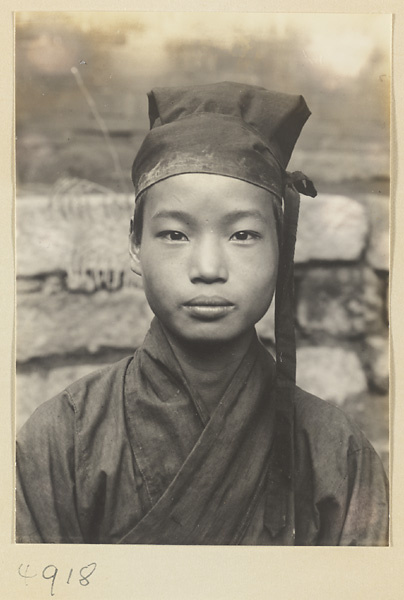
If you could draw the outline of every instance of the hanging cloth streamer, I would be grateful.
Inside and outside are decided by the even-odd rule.
[[[279,522],[283,525],[283,543],[293,545],[295,536],[294,430],[294,404],[296,369],[296,348],[294,318],[294,257],[300,202],[299,192],[314,198],[317,194],[313,182],[301,172],[286,173],[285,180],[282,238],[280,244],[280,257],[275,302],[276,375],[276,414],[278,433],[276,440],[279,447],[269,468],[265,512],[265,524],[274,536],[279,533]]]
[[[277,374],[285,386],[289,382],[295,383],[296,360],[295,339],[294,314],[294,257],[299,214],[300,202],[299,192],[312,197],[316,196],[317,192],[312,181],[302,172],[297,171],[292,173],[286,172],[284,198],[283,227],[280,251],[280,258],[275,303],[275,329],[277,364]]]

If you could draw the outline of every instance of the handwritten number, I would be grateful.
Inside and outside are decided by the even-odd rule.
[[[47,580],[51,580],[50,595],[55,596],[54,589],[56,578],[59,570],[54,564],[49,564],[43,569],[42,574],[43,579]],[[79,572],[80,579],[79,580],[79,584],[85,587],[89,585],[90,581],[89,579],[94,572],[97,566],[96,562],[92,562],[87,565],[82,567]],[[18,573],[20,577],[24,579],[26,587],[28,584],[28,579],[31,579],[37,576],[37,573],[29,574],[30,566],[29,564],[25,565],[21,563],[18,568]],[[74,568],[71,568],[69,572],[66,584],[70,584]]]
[[[45,567],[42,573],[42,577],[45,579],[50,579],[52,580],[51,587],[51,596],[54,596],[53,590],[54,588],[55,579],[58,572],[58,570],[56,566],[51,564]],[[45,573],[48,569],[52,569],[53,567],[53,573],[50,575],[45,575]]]
[[[88,564],[90,565],[85,566],[80,569],[80,573],[81,579],[79,579],[79,581],[80,585],[85,586],[89,585],[89,583],[90,583],[88,578],[92,575],[96,568],[96,564],[95,562],[93,563]],[[87,575],[85,574],[88,569],[89,571]]]
[[[26,566],[24,575],[21,571],[22,566],[23,568],[23,564],[20,564],[19,568],[18,569],[18,574],[25,579],[25,585],[27,586],[28,584],[27,579],[33,578],[36,577],[36,574],[30,575],[28,575],[28,570],[30,566],[28,563]]]

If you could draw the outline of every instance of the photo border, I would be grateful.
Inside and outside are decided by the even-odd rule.
[[[226,12],[278,12],[393,13],[392,153],[391,222],[392,255],[391,312],[391,408],[390,412],[392,516],[391,546],[387,548],[369,548],[205,547],[58,545],[26,545],[13,543],[14,431],[14,382],[15,340],[14,263],[15,259],[14,226],[13,73],[13,11],[55,11],[55,5],[48,1],[25,2],[2,2],[1,12],[3,76],[0,81],[2,140],[0,154],[1,166],[2,216],[0,220],[2,257],[1,266],[3,293],[0,300],[1,328],[1,351],[0,374],[2,385],[1,424],[1,519],[0,536],[1,568],[0,595],[7,600],[51,597],[51,583],[40,576],[46,565],[55,565],[59,571],[54,591],[55,598],[110,600],[120,598],[178,600],[226,600],[271,598],[283,600],[311,598],[397,600],[401,595],[404,582],[404,452],[404,441],[400,425],[404,420],[404,407],[400,400],[404,389],[401,365],[404,358],[402,339],[404,326],[401,315],[404,287],[404,250],[401,245],[404,222],[404,212],[399,203],[404,187],[398,156],[400,148],[398,140],[404,138],[404,84],[404,7],[400,1],[357,0],[353,1],[301,2],[286,0],[279,11],[279,2],[251,0],[244,11],[245,3],[233,0],[210,2],[200,0],[191,6],[195,10]],[[189,11],[189,3],[179,0],[165,2],[158,0],[115,1],[112,5],[105,1],[73,0],[57,11],[103,10],[108,11]],[[97,568],[88,586],[80,585],[74,577],[83,566],[97,562]],[[72,568],[74,573],[68,585],[67,580]]]

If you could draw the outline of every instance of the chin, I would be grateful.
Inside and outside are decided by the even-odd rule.
[[[240,339],[252,333],[254,329],[254,324],[242,330],[236,330],[221,324],[219,327],[217,323],[198,323],[196,327],[185,328],[172,332],[178,340],[182,340],[186,343],[192,345],[221,345],[230,343]]]

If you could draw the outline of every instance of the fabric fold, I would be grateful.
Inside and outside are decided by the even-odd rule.
[[[164,491],[164,481],[160,489],[161,495],[150,510],[120,542],[124,543],[191,544],[235,544],[240,542],[255,508],[256,503],[265,483],[273,437],[275,406],[273,391],[274,362],[255,337],[226,391],[200,434],[195,423],[195,444],[183,462],[176,448],[177,436],[159,439],[166,455],[177,457],[177,464],[170,466],[173,478]],[[147,480],[162,480],[154,474],[161,466],[161,456],[150,463],[150,442],[148,438],[148,413],[153,413],[155,400],[146,395],[143,386],[147,386],[145,379],[134,376],[131,383],[133,387],[131,394],[126,393],[126,408],[132,438],[137,440],[136,457]],[[170,371],[173,375],[171,387],[179,386],[175,400],[191,395],[174,356],[167,351],[167,342],[158,322],[153,322],[152,334],[146,339],[143,350],[135,355],[133,376],[141,367],[143,375],[151,376],[159,363],[169,361]],[[147,397],[149,401],[139,412],[137,399]],[[178,431],[183,431],[182,424],[178,422]]]

